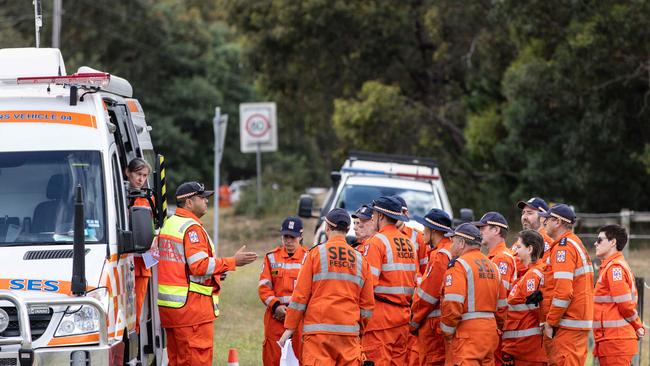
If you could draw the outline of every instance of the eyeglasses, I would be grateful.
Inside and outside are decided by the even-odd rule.
[[[599,245],[603,242],[601,241],[607,240],[606,238],[598,237],[597,238],[594,244],[595,245]]]

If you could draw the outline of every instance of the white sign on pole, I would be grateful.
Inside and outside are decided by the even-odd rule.
[[[240,116],[240,146],[241,152],[246,153],[259,152],[266,152],[277,151],[277,133],[276,104],[271,102],[265,103],[244,103],[240,104],[239,112]]]

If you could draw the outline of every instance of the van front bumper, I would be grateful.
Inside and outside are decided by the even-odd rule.
[[[120,341],[112,345],[103,345],[105,346],[96,345],[69,347],[65,347],[43,348],[34,350],[33,361],[32,365],[79,365],[108,366],[114,364],[111,360],[113,360],[119,355],[121,356],[123,352],[123,347],[119,347]],[[18,352],[13,352],[0,352],[0,364],[7,365],[15,364],[21,366],[20,362]],[[80,360],[74,364],[73,360]]]

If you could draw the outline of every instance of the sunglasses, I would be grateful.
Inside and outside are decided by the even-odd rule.
[[[606,238],[598,237],[597,238],[595,242],[596,246],[597,245],[601,244],[604,240],[608,240]]]

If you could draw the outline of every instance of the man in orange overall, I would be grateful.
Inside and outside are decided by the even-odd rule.
[[[365,255],[367,248],[366,241],[376,233],[376,232],[372,218],[372,212],[367,205],[362,205],[356,212],[351,215],[353,220],[354,225],[353,228],[355,233],[356,243],[353,247],[358,251]]]
[[[411,308],[412,316],[410,324],[411,333],[417,334],[418,339],[419,355],[418,365],[429,366],[433,365],[440,366],[444,365],[445,359],[445,345],[444,338],[439,330],[440,316],[440,295],[444,274],[452,257],[451,252],[451,240],[443,235],[452,231],[452,220],[445,211],[438,209],[432,209],[423,217],[415,215],[413,219],[424,226],[424,240],[432,249],[429,255],[428,265],[421,282],[416,289]]]
[[[502,337],[502,355],[504,365],[525,366],[546,366],[547,357],[542,344],[542,331],[539,325],[539,307],[540,297],[539,286],[543,278],[543,269],[545,264],[540,260],[544,249],[543,237],[535,230],[526,229],[518,233],[518,241],[512,248],[517,248],[516,255],[527,270],[519,280],[514,285],[508,297],[508,311]]]
[[[398,230],[396,226],[397,221],[409,221],[408,217],[402,215],[402,204],[393,197],[380,197],[372,203],[370,207],[373,211],[373,220],[377,228],[377,233],[368,240],[368,248],[366,258],[371,268],[374,285],[374,294],[376,302],[374,315],[369,322],[367,331],[362,339],[363,351],[368,359],[374,361],[376,366],[395,365],[403,366],[407,364],[407,342],[409,334],[410,308],[412,297],[416,284],[415,280],[417,272],[418,262],[416,253],[413,246],[408,237]]]
[[[601,268],[595,290],[594,303],[594,314],[593,333],[596,344],[593,353],[597,357],[601,366],[627,366],[631,364],[633,356],[638,352],[638,340],[645,335],[645,329],[637,311],[637,299],[638,295],[633,274],[623,255],[622,251],[628,241],[628,236],[624,227],[617,225],[609,225],[599,228],[596,243],[596,254],[601,261]]]
[[[428,263],[428,255],[430,251],[424,240],[423,232],[411,227],[407,226],[404,221],[398,220],[396,226],[400,231],[410,239],[418,256],[418,260],[419,264],[418,269],[419,275],[423,274]],[[409,217],[409,210],[406,201],[400,196],[396,195],[392,197],[397,199],[402,206],[402,214],[407,217]]]
[[[452,255],[458,258],[451,261],[445,274],[441,312],[440,327],[447,342],[448,355],[445,365],[493,365],[494,355],[499,342],[498,330],[502,328],[505,319],[506,295],[497,266],[480,252],[482,238],[479,229],[471,223],[465,223],[460,225],[452,232],[445,235],[452,238]]]
[[[219,274],[253,262],[258,256],[252,252],[244,252],[245,246],[238,250],[234,257],[217,259],[214,255],[214,246],[200,219],[208,210],[208,199],[214,192],[205,190],[202,184],[195,182],[188,182],[180,185],[176,191],[177,208],[175,214],[168,218],[161,229],[158,239],[159,254],[158,273],[158,303],[161,322],[167,336],[167,350],[170,366],[182,366],[212,365],[213,357],[213,323],[218,313]]]
[[[285,323],[286,330],[279,341],[282,345],[294,334],[298,326],[303,322],[303,351],[300,364],[307,366],[324,365],[360,366],[362,358],[360,340],[369,319],[372,315],[374,306],[370,268],[362,255],[347,244],[345,237],[351,222],[350,217],[344,209],[337,208],[330,211],[324,219],[327,242],[315,246],[308,252],[299,274],[294,292],[286,314]]]
[[[482,236],[482,244],[486,246],[488,250],[488,258],[497,265],[503,285],[508,293],[517,278],[517,263],[513,254],[512,250],[506,247],[505,239],[509,228],[506,220],[504,216],[497,212],[487,212],[475,225],[479,228]],[[502,365],[501,348],[501,342],[500,340],[495,355],[495,365]]]
[[[573,232],[573,226],[576,216],[572,209],[565,204],[556,204],[548,212],[539,214],[544,219],[544,226],[549,236],[554,240],[545,271],[553,273],[550,279],[545,275],[545,283],[542,291],[544,296],[542,314],[545,318],[544,331],[544,344],[550,365],[560,365],[583,366],[587,356],[587,346],[589,331],[592,327],[593,311],[593,269],[591,260],[581,241]]]
[[[283,221],[280,231],[282,245],[267,253],[265,257],[259,280],[258,290],[260,299],[266,306],[264,322],[263,362],[265,366],[276,366],[280,365],[281,350],[277,343],[284,331],[284,323],[286,311],[290,301],[306,250],[301,244],[303,231],[303,226],[301,218],[290,216]],[[301,352],[301,341],[299,331],[292,344],[295,356],[299,359]]]
[[[519,201],[517,207],[522,210],[521,215],[521,222],[523,230],[536,230],[542,235],[544,242],[544,254],[541,261],[545,261],[551,248],[553,241],[546,232],[542,224],[542,220],[539,214],[549,211],[549,207],[545,201],[538,197],[533,197],[526,201]],[[526,272],[526,268],[521,268],[518,265],[518,271],[522,272]]]

